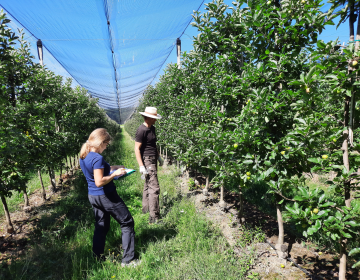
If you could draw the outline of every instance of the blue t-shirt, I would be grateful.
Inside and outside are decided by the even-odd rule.
[[[97,187],[95,184],[94,175],[94,169],[104,169],[104,176],[108,176],[110,173],[110,166],[104,159],[100,154],[93,152],[89,152],[85,159],[80,159],[80,166],[87,181],[88,185],[88,193],[95,196],[102,195],[106,193],[110,193],[116,190],[114,182],[112,181],[105,185],[101,187]]]

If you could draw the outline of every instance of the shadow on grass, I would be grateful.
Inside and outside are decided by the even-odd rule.
[[[23,240],[23,243],[29,242],[25,248],[26,253],[6,263],[4,261],[0,266],[0,279],[75,279],[86,278],[87,271],[97,270],[103,268],[100,264],[92,258],[92,240],[94,225],[93,213],[87,195],[87,183],[81,172],[78,170],[71,184],[71,190],[66,188],[61,193],[61,200],[45,204],[35,209],[35,214],[31,219],[35,221],[34,228],[29,237],[29,241]],[[136,248],[137,254],[140,254],[149,244],[158,240],[167,240],[176,236],[176,231],[163,225],[159,224],[152,226],[145,224],[143,218],[139,223],[141,229],[136,236]],[[116,226],[112,226],[107,237],[107,247],[114,248],[119,248],[120,254],[121,240],[121,232]],[[126,204],[131,203],[128,199],[134,199],[138,194],[128,194],[123,198]],[[118,227],[120,226],[115,222]]]

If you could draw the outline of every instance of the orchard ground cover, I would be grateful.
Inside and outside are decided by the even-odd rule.
[[[137,241],[136,250],[142,262],[137,268],[121,268],[121,254],[120,245],[121,229],[113,220],[107,237],[106,250],[107,261],[100,263],[95,262],[91,257],[91,248],[94,223],[92,210],[87,199],[87,187],[81,171],[77,170],[72,179],[67,181],[63,191],[51,202],[34,209],[38,213],[28,214],[32,217],[22,223],[31,223],[33,228],[29,230],[28,235],[20,241],[16,241],[10,237],[0,237],[5,245],[1,250],[3,255],[6,246],[21,246],[23,253],[12,258],[4,258],[1,264],[0,279],[107,279],[220,279],[244,279],[250,266],[251,258],[244,256],[240,258],[236,257],[218,229],[214,228],[210,222],[197,212],[193,204],[189,200],[180,198],[176,189],[178,172],[170,166],[167,170],[160,168],[160,184],[162,189],[161,208],[164,216],[163,223],[155,225],[148,225],[148,216],[141,213],[142,182],[138,173],[116,182],[117,190],[128,206],[135,219],[135,228]],[[111,163],[123,164],[128,167],[137,167],[133,149],[134,143],[124,131],[106,151],[104,156]],[[19,231],[23,227],[19,223]]]
[[[284,239],[286,244],[289,244],[289,257],[310,273],[316,276],[322,276],[326,279],[331,279],[338,276],[338,262],[339,256],[336,251],[335,244],[327,239],[305,239],[297,230],[293,223],[284,223],[285,233]],[[271,196],[266,195],[266,189],[259,184],[253,187],[244,192],[243,218],[245,219],[244,228],[252,228],[252,232],[259,230],[265,237],[267,241],[275,245],[278,239],[278,232],[276,214],[272,206]],[[198,204],[197,208],[202,212],[205,212],[208,219],[219,224],[224,236],[232,234],[230,242],[236,246],[236,236],[243,234],[236,218],[239,207],[239,195],[233,191],[225,191],[224,199],[228,206],[228,210],[220,214],[220,210],[218,206],[220,194],[218,188],[210,188],[208,198],[202,195],[203,184],[201,187],[191,191],[191,197],[195,195],[200,197],[194,199]],[[279,259],[274,250],[271,249],[269,245],[260,242],[255,246],[258,257],[255,261],[252,271],[262,277],[261,279],[306,279],[307,276],[302,271],[291,264],[291,262]],[[356,261],[356,259],[350,259],[347,268],[347,272],[346,279],[358,279],[360,275],[358,270],[350,268]],[[319,186],[318,179],[314,180],[309,180],[308,184],[315,188]],[[202,175],[198,175],[195,180],[204,183],[204,179]],[[280,267],[281,263],[285,265],[285,270]]]

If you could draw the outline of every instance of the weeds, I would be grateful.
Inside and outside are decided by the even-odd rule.
[[[105,261],[100,263],[92,258],[92,240],[94,227],[93,214],[87,196],[87,185],[81,171],[77,172],[72,182],[73,190],[67,193],[63,193],[63,197],[51,206],[43,205],[39,212],[38,221],[26,249],[27,253],[19,259],[0,265],[0,279],[132,279],[245,279],[247,272],[253,261],[253,256],[245,255],[240,258],[235,255],[220,232],[212,226],[206,218],[197,213],[193,204],[181,197],[176,189],[178,171],[169,165],[166,173],[159,167],[159,178],[161,189],[160,203],[163,223],[154,225],[148,225],[148,214],[141,214],[141,203],[143,183],[140,179],[140,174],[136,173],[115,182],[119,194],[129,208],[135,220],[136,244],[136,251],[142,262],[137,268],[121,268],[121,230],[117,222],[111,219],[111,228],[107,236]],[[133,143],[127,135],[122,134],[115,139],[114,143],[103,156],[110,164],[123,164],[127,167],[137,169],[137,165],[133,152]],[[238,244],[250,244],[252,240],[260,240],[260,233],[244,231],[244,239]]]

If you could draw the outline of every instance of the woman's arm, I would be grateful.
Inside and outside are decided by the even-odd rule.
[[[104,169],[102,168],[100,169],[94,169],[94,176],[95,184],[97,187],[101,187],[107,184],[113,180],[115,176],[125,175],[126,173],[125,169],[121,168],[120,168],[116,170],[111,174],[107,176],[104,176]]]

